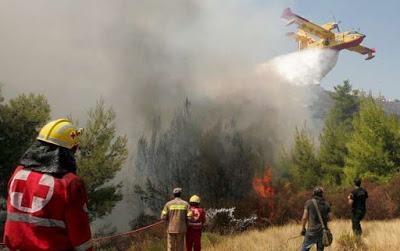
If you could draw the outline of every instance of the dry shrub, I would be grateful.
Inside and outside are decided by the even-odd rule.
[[[398,217],[399,207],[400,205],[397,200],[396,197],[400,198],[400,190],[392,191],[391,185],[386,184],[382,184],[371,182],[365,181],[363,186],[368,192],[369,196],[367,200],[367,210],[366,219],[373,220],[390,219]],[[349,187],[334,190],[332,189],[327,189],[326,194],[327,199],[331,204],[333,213],[335,218],[339,218],[344,219],[351,217],[351,207],[348,203],[347,197],[351,192],[354,188]],[[398,184],[400,189],[400,178]]]
[[[368,191],[369,197],[367,201],[367,210],[366,219],[371,220],[376,220],[391,219],[400,217],[400,174],[392,179],[389,183],[382,183],[363,181],[363,187]],[[273,199],[272,212],[266,216],[266,211],[259,210],[261,216],[270,218],[271,223],[280,225],[292,221],[297,221],[301,218],[305,201],[311,198],[312,195],[311,190],[305,191],[290,183],[280,184],[275,186],[275,195]],[[325,188],[325,195],[326,199],[331,205],[332,212],[335,218],[344,219],[349,219],[351,216],[351,207],[348,203],[347,197],[354,188],[352,187],[344,188]],[[261,199],[259,203],[263,203]]]
[[[311,197],[311,192],[307,191],[302,191],[298,189],[292,184],[287,183],[276,187],[276,193],[274,199],[273,208],[273,212],[270,219],[273,224],[284,224],[292,220],[300,220],[303,212],[304,206],[305,201]]]
[[[351,191],[351,188],[342,188],[340,189],[327,189],[326,193],[326,197],[327,201],[331,204],[331,209],[333,214],[335,218],[343,219],[346,218],[350,218],[351,214],[351,208],[348,203],[348,199],[347,198]]]
[[[343,232],[337,239],[337,244],[341,251],[357,251],[366,250],[366,246],[362,239],[354,235],[349,232]]]
[[[367,209],[366,219],[373,220],[391,219],[397,217],[396,213],[398,206],[390,195],[390,185],[382,185],[368,182],[364,185],[368,192]]]

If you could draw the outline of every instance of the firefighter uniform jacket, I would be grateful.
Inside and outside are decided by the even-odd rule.
[[[167,220],[168,224],[167,233],[186,233],[187,229],[187,220],[191,219],[192,213],[189,204],[185,201],[180,198],[176,198],[166,203],[162,211],[161,216],[162,219]]]
[[[31,251],[42,250],[92,250],[91,234],[87,210],[87,194],[82,180],[74,174],[69,172],[61,177],[54,176],[47,174],[30,170],[19,166],[15,171],[8,184],[7,219],[5,227],[4,241],[7,247],[13,250],[27,250]]]

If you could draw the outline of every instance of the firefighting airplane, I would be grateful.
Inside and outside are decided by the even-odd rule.
[[[340,50],[345,49],[359,53],[363,55],[369,54],[366,60],[374,58],[375,49],[364,47],[361,43],[366,36],[365,35],[355,31],[345,32],[340,32],[338,25],[338,23],[334,22],[328,23],[321,26],[314,23],[300,16],[293,13],[290,8],[286,8],[282,14],[282,18],[288,20],[287,26],[296,23],[298,26],[298,32],[290,32],[286,34],[298,42],[299,50],[302,50],[308,48],[327,48],[340,51]],[[332,32],[335,28],[339,32]],[[318,41],[313,37],[319,37]]]

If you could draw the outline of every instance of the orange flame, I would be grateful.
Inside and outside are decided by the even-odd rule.
[[[264,174],[262,178],[254,177],[253,182],[252,181],[254,191],[256,192],[258,196],[264,199],[271,198],[274,196],[274,190],[272,186],[272,173],[270,169],[266,168],[264,172]]]

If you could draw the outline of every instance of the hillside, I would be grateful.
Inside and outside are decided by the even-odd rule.
[[[357,242],[350,234],[351,229],[351,225],[350,221],[340,221],[331,222],[330,227],[334,236],[334,241],[333,245],[325,250],[339,250],[344,251],[349,250],[357,250],[382,251],[380,250],[393,251],[398,250],[400,246],[400,220],[384,221],[375,221],[365,222],[363,226],[365,234],[361,240]],[[223,237],[218,243],[211,247],[206,247],[203,251],[231,251],[235,250],[246,251],[262,251],[269,250],[273,251],[280,250],[299,250],[301,246],[303,238],[299,237],[291,240],[287,238],[298,236],[301,229],[300,225],[294,224],[291,224],[280,227],[276,227],[261,231],[251,231],[235,236],[227,237]],[[211,245],[208,243],[203,243],[207,246]]]

